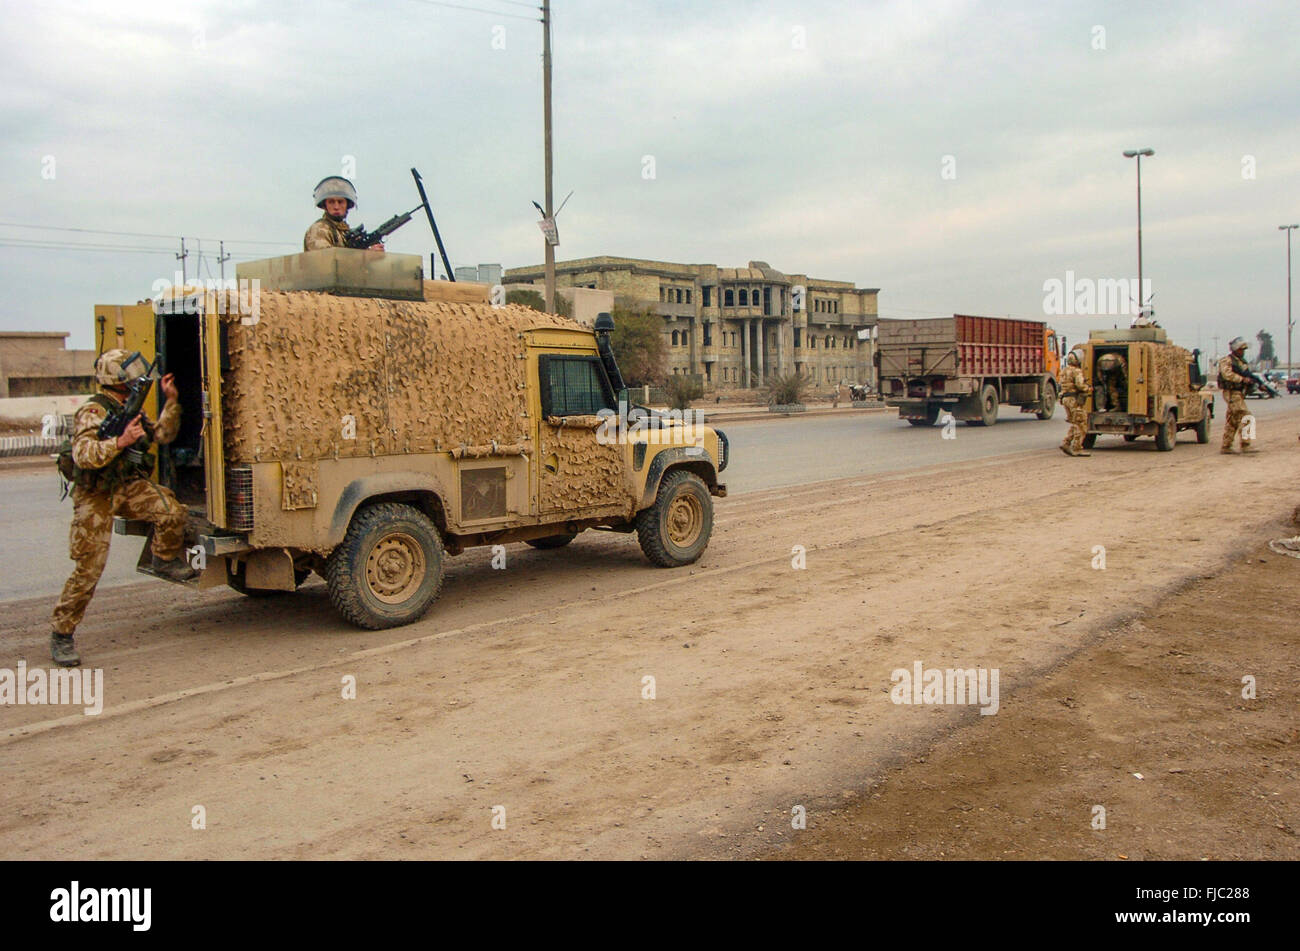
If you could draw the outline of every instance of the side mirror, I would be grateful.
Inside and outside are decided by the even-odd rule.
[[[596,333],[610,333],[616,328],[612,316],[607,312],[600,312],[597,316],[594,322],[594,329]]]

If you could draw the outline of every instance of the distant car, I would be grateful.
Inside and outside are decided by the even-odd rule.
[[[1300,375],[1296,375],[1290,377],[1287,381],[1287,392],[1290,394],[1300,393]]]

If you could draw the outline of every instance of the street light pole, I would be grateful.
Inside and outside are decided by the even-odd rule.
[[[553,218],[552,102],[551,87],[551,33],[550,0],[543,0],[543,64],[545,175],[545,218]],[[544,305],[546,313],[554,313],[556,286],[554,247],[549,238],[544,236]]]
[[[1147,148],[1139,150],[1127,150],[1123,152],[1124,157],[1136,158],[1137,164],[1137,222],[1138,256],[1139,304],[1139,316],[1141,316],[1145,308],[1145,286],[1143,280],[1142,236],[1141,211],[1141,180],[1140,175],[1141,157],[1154,155],[1153,149]]]
[[[1292,331],[1294,324],[1292,317],[1292,292],[1291,269],[1291,231],[1298,228],[1300,224],[1292,224],[1290,225],[1278,226],[1278,230],[1285,230],[1287,239],[1287,374],[1289,379],[1293,367],[1292,358]]]

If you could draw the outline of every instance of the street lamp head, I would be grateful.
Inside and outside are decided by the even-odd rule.
[[[1290,225],[1286,225],[1278,226],[1278,230],[1288,230],[1300,228],[1300,224],[1292,224]]]
[[[1149,148],[1145,149],[1139,150],[1125,150],[1122,156],[1132,158],[1139,156],[1154,156],[1154,150]]]

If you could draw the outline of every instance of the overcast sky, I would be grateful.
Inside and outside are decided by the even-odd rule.
[[[1300,8],[1294,0],[1204,3],[726,2],[554,0],[555,201],[576,192],[560,218],[560,260],[603,254],[735,266],[762,259],[779,269],[880,288],[881,315],[1010,314],[1043,319],[1045,280],[1136,278],[1135,164],[1122,150],[1154,148],[1142,165],[1144,264],[1159,318],[1178,342],[1203,347],[1268,328],[1285,351],[1286,243],[1277,225],[1300,222]],[[217,274],[217,239],[240,259],[295,252],[316,211],[310,190],[352,157],[361,203],[348,220],[373,226],[418,202],[408,168],[421,169],[453,264],[536,265],[543,254],[532,201],[543,199],[540,32],[533,7],[504,0],[447,0],[500,13],[473,12],[418,0],[138,0],[114,3],[0,0],[0,181],[5,182],[0,220],[0,330],[71,330],[73,346],[90,346],[93,304],[134,302],[176,269],[177,235],[189,236],[188,273]],[[389,250],[426,254],[434,247],[426,224],[416,218],[388,242]],[[1070,338],[1129,318],[1049,317]],[[132,237],[59,230],[74,228],[165,236]]]

